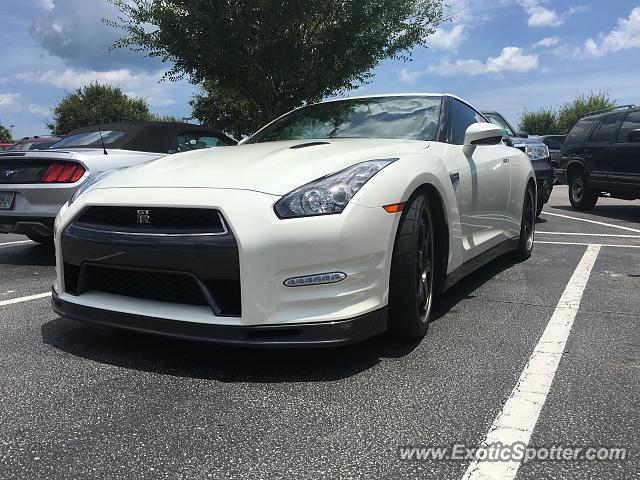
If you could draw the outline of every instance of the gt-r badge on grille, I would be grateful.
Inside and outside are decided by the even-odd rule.
[[[137,224],[149,224],[151,223],[150,214],[151,210],[137,210]]]

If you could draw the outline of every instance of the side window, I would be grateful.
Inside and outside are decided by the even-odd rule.
[[[169,154],[213,147],[227,145],[213,134],[206,132],[186,132],[184,133],[178,134],[172,143],[168,151]]]
[[[589,139],[589,142],[600,143],[610,143],[613,139],[621,120],[621,114],[615,113],[606,116],[598,128],[595,128]]]
[[[582,145],[590,131],[597,119],[591,117],[587,117],[578,121],[571,130],[564,141],[564,145],[569,146]]]
[[[624,120],[621,127],[617,137],[617,142],[622,143],[628,143],[628,136],[631,131],[636,129],[640,129],[640,111],[636,111],[634,112],[630,112]]]
[[[451,143],[458,145],[463,145],[464,141],[464,136],[467,128],[474,123],[486,123],[485,118],[479,113],[465,104],[455,99],[452,99],[452,111],[451,134]]]

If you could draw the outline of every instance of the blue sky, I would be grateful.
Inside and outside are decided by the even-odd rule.
[[[557,107],[583,92],[606,90],[621,103],[640,103],[640,0],[449,0],[454,19],[440,27],[430,41],[430,49],[414,49],[412,62],[384,61],[376,70],[372,82],[357,91],[362,94],[390,92],[450,92],[461,96],[481,109],[494,109],[502,112],[515,124],[524,109],[534,110],[540,107]],[[196,88],[187,82],[159,82],[167,66],[124,49],[107,54],[108,47],[120,34],[103,24],[101,17],[115,17],[115,9],[104,0],[1,0],[0,11],[3,27],[0,31],[0,122],[6,126],[14,124],[14,137],[47,133],[44,121],[50,114],[49,108],[67,92],[91,81],[120,85],[127,93],[146,98],[154,112],[182,117],[190,116],[188,101]]]

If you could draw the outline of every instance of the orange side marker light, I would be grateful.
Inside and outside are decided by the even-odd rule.
[[[406,202],[402,202],[400,203],[392,204],[383,206],[384,209],[389,213],[396,213],[401,212],[405,209]]]

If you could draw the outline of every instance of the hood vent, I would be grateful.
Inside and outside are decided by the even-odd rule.
[[[300,149],[308,147],[316,146],[321,145],[328,145],[331,143],[329,142],[323,142],[317,141],[319,142],[312,142],[296,145],[289,148],[292,149]]]

